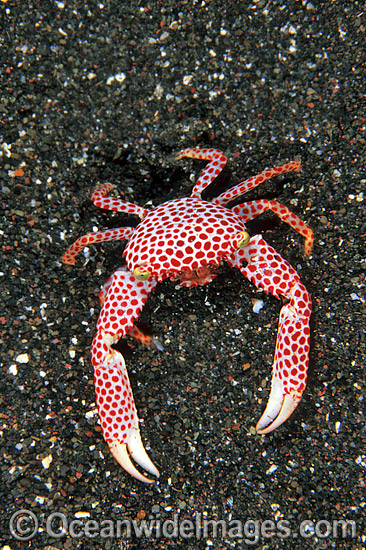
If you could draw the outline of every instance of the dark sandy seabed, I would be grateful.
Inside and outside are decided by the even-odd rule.
[[[195,549],[260,548],[365,549],[366,490],[364,332],[365,290],[365,8],[362,1],[166,1],[2,1],[1,140],[1,228],[2,246],[0,311],[2,376],[1,381],[1,549]],[[280,302],[258,290],[237,271],[225,267],[219,277],[207,286],[187,290],[165,280],[150,297],[139,321],[164,343],[164,352],[149,350],[128,339],[122,344],[141,421],[142,439],[162,475],[154,485],[145,485],[128,476],[113,459],[101,435],[96,408],[89,351],[99,312],[98,289],[122,262],[123,242],[90,247],[73,268],[61,264],[62,253],[79,235],[102,228],[136,224],[136,218],[95,208],[89,197],[97,182],[111,181],[124,199],[146,207],[189,194],[203,164],[189,160],[174,162],[175,153],[188,146],[220,147],[230,159],[214,190],[219,192],[266,168],[294,159],[301,158],[304,170],[265,183],[244,198],[277,198],[310,225],[316,237],[311,258],[304,256],[303,239],[269,212],[250,225],[251,234],[259,232],[297,269],[313,300],[311,363],[307,388],[296,412],[285,424],[268,436],[256,436],[254,428],[268,398]],[[33,539],[20,541],[33,526],[21,510],[32,512],[40,525]],[[57,540],[45,523],[57,532],[62,518],[68,532]],[[253,312],[253,300],[264,300],[260,313]]]

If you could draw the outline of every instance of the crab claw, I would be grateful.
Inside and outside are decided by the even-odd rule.
[[[271,390],[267,406],[256,427],[258,433],[265,434],[274,430],[289,418],[299,403],[306,384],[306,378],[309,356],[309,344],[310,334],[309,323],[311,308],[310,298],[304,286],[298,280],[289,295],[291,301],[282,307],[280,315],[279,327],[274,360]]]
[[[276,376],[272,382],[271,390],[267,406],[256,426],[256,431],[260,434],[265,434],[269,433],[275,429],[288,419],[296,408],[301,399],[301,394],[294,392],[287,394],[284,393],[283,386],[280,380]]]
[[[153,483],[154,481],[141,474],[135,467],[131,461],[130,457],[131,456],[137,464],[141,466],[145,470],[158,477],[160,476],[159,472],[147,454],[143,446],[139,432],[135,431],[131,436],[128,445],[127,445],[116,440],[109,444],[110,451],[119,464],[131,475],[142,482],[149,483]],[[127,451],[128,448],[130,456]]]
[[[271,391],[267,406],[256,427],[257,431],[261,434],[269,433],[288,419],[297,406],[305,389],[309,359],[310,333],[311,299],[298,274],[276,251],[263,240],[261,236],[257,235],[251,239],[245,248],[239,248],[235,258],[239,260],[244,259],[248,264],[244,267],[240,267],[241,272],[258,287],[263,289],[267,293],[271,292],[276,297],[285,296],[289,301],[281,308],[273,368]]]
[[[159,478],[159,472],[152,462],[144,449],[139,431],[138,418],[133,396],[124,359],[121,353],[111,347],[115,338],[101,330],[99,330],[93,342],[92,349],[92,357],[95,370],[95,381],[96,395],[103,435],[114,457],[125,470],[138,480],[147,483],[154,482],[139,472],[131,462],[131,458],[141,467]]]

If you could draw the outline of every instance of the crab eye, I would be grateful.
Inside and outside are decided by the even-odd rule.
[[[142,280],[148,280],[150,276],[150,273],[145,271],[140,270],[140,269],[141,268],[137,267],[133,270],[133,274],[137,279]]]
[[[246,232],[243,231],[242,233],[241,231],[242,239],[238,241],[238,248],[244,248],[248,243],[250,239],[250,235]]]

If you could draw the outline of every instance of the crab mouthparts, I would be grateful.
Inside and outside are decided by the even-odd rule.
[[[202,286],[212,281],[218,274],[218,270],[219,266],[215,265],[207,265],[200,268],[193,270],[189,270],[182,272],[173,274],[170,276],[170,280],[175,281],[180,281],[180,285],[188,287],[198,286]]]

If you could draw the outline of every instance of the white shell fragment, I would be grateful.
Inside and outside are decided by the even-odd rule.
[[[118,81],[116,82],[121,83],[125,80],[126,76],[125,73],[121,72],[109,77],[106,82],[107,85],[111,85],[114,81]]]
[[[90,517],[90,513],[85,511],[80,511],[75,513],[75,516],[77,519],[88,518]]]
[[[45,457],[41,460],[42,464],[45,469],[48,469],[50,465],[51,464],[53,459],[52,454],[49,455]]]
[[[253,311],[256,313],[260,313],[258,312],[262,309],[264,305],[264,301],[260,299],[257,299],[253,300]]]
[[[29,355],[28,353],[25,353],[21,354],[16,357],[16,361],[19,363],[23,363],[24,364],[29,362]]]
[[[14,376],[16,376],[18,374],[17,365],[15,364],[13,364],[9,367],[8,372]]]

